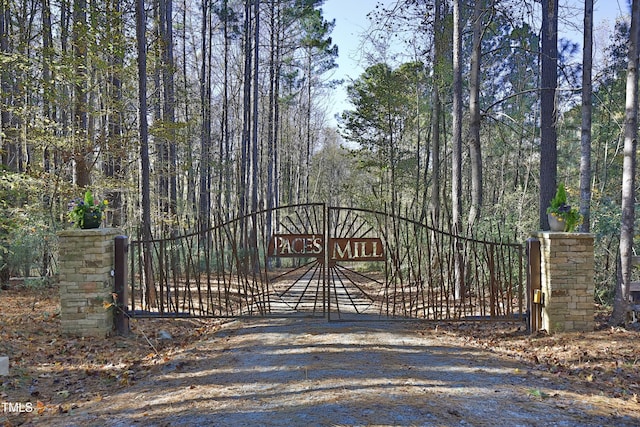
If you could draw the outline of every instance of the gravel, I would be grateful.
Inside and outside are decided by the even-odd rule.
[[[640,413],[616,411],[606,397],[584,393],[565,379],[534,370],[525,364],[482,349],[462,346],[437,335],[426,332],[419,324],[408,322],[330,322],[320,319],[250,319],[230,322],[205,340],[193,342],[159,367],[156,372],[95,402],[90,402],[70,412],[36,419],[37,425],[98,426],[284,426],[383,425],[412,426],[640,426]]]

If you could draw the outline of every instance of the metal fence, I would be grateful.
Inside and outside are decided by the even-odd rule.
[[[173,237],[146,241],[138,238],[130,242],[128,256],[129,263],[127,285],[123,305],[130,317],[181,317],[320,316],[331,320],[348,319],[495,320],[524,320],[526,308],[524,286],[524,246],[519,243],[486,241],[436,229],[420,221],[389,213],[363,209],[328,207],[323,204],[301,204],[257,212],[198,231]]]

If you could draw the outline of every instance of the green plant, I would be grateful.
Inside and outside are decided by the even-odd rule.
[[[564,184],[559,184],[555,195],[547,209],[547,213],[559,218],[565,225],[564,231],[569,232],[574,231],[577,226],[582,222],[582,217],[577,208],[573,208],[567,204],[567,193]]]
[[[91,191],[87,190],[84,195],[84,199],[77,198],[70,202],[68,217],[70,222],[71,222],[80,228],[86,228],[89,221],[95,221],[100,222],[102,218],[102,214],[108,203],[106,199],[100,202],[94,198]]]
[[[49,277],[55,273],[57,248],[56,226],[53,222],[55,215],[52,211],[52,205],[49,190],[43,183],[44,178],[40,176],[35,177],[0,169],[0,283],[6,284],[10,277],[31,277],[36,276]]]

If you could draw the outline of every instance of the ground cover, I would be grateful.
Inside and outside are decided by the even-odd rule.
[[[278,424],[286,420],[315,425],[335,424],[356,425],[394,424],[399,425],[535,425],[636,425],[640,424],[640,332],[635,329],[610,328],[605,325],[606,312],[599,313],[597,330],[588,333],[526,334],[521,325],[488,323],[332,323],[302,320],[260,320],[227,323],[189,320],[135,320],[130,336],[105,339],[67,338],[59,335],[59,303],[55,288],[11,288],[0,291],[0,354],[11,358],[10,376],[0,377],[0,425],[173,425],[179,423],[233,425]]]

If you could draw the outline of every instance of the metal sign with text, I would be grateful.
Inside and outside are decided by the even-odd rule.
[[[328,250],[328,259],[333,262],[338,261],[386,261],[382,240],[378,238],[330,238],[328,246],[324,244],[324,236],[316,234],[274,234],[269,241],[268,250],[268,256],[273,257],[298,258],[317,258],[321,260],[325,258],[325,250]]]

